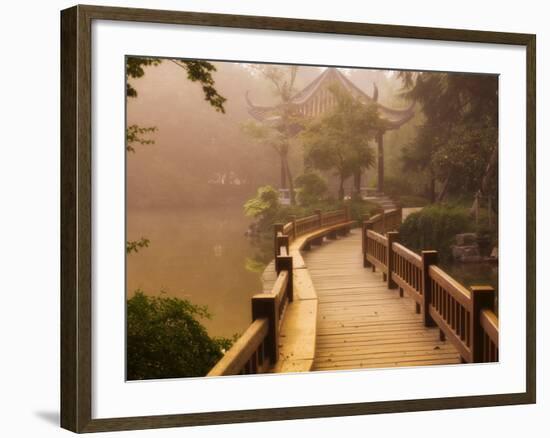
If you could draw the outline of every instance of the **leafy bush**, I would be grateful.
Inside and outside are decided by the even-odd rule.
[[[474,231],[475,225],[469,215],[468,210],[461,207],[438,205],[431,205],[418,212],[409,215],[400,228],[400,238],[404,245],[416,251],[427,250],[437,250],[441,260],[448,260],[451,256],[451,246],[454,242],[454,237],[456,234]]]
[[[410,207],[421,207],[425,206],[429,204],[429,200],[426,198],[421,196],[409,195],[405,195],[403,196],[399,196],[397,199],[398,203],[400,206],[405,208]]]
[[[250,217],[257,219],[260,229],[267,224],[273,224],[278,211],[281,206],[279,200],[279,194],[277,190],[269,185],[258,187],[256,196],[245,202],[244,207],[245,214]]]
[[[206,307],[195,305],[184,299],[156,296],[149,296],[138,290],[127,302],[127,380],[134,380],[205,376],[231,346],[232,341],[224,338],[210,338],[205,328],[197,319],[210,317]]]
[[[326,181],[316,173],[310,172],[298,176],[295,181],[295,186],[298,191],[298,200],[301,205],[306,206],[316,203],[324,199],[328,191],[328,187]]]

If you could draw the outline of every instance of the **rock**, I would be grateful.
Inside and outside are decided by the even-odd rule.
[[[477,244],[477,234],[475,233],[461,233],[463,234],[459,234],[455,235],[455,240],[456,246],[472,246]]]

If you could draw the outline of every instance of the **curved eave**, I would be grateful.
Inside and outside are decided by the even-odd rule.
[[[396,129],[409,121],[414,117],[415,113],[414,109],[415,103],[413,102],[408,108],[400,110],[389,108],[381,104],[377,104],[380,116],[388,126],[388,129]]]
[[[400,128],[403,125],[409,121],[414,117],[415,114],[413,110],[402,113],[401,117],[394,119],[383,118],[384,123],[386,127],[386,130],[392,130]]]

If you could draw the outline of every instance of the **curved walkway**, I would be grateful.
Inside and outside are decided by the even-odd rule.
[[[327,240],[322,245],[302,254],[316,292],[318,301],[316,346],[312,370],[354,369],[361,368],[452,364],[460,363],[459,354],[450,343],[440,341],[438,328],[424,328],[421,315],[415,313],[415,302],[406,296],[401,298],[398,290],[387,289],[381,273],[363,267],[361,257],[361,238],[359,230],[353,230],[349,236],[335,240]]]

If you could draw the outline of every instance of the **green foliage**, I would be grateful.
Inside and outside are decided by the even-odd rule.
[[[319,120],[314,121],[308,125],[301,135],[304,147],[306,164],[320,170],[334,170],[340,179],[339,199],[343,199],[343,182],[351,175],[361,170],[367,169],[375,164],[375,158],[369,142],[382,127],[382,123],[375,105],[366,105],[354,98],[349,93],[337,86],[331,86],[330,90],[336,98],[336,107]]]
[[[126,253],[129,254],[133,252],[136,253],[142,248],[148,247],[150,243],[150,240],[146,238],[142,237],[141,238],[140,240],[132,241],[127,241],[126,244]]]
[[[385,178],[384,185],[384,193],[397,203],[402,207],[421,207],[427,205],[430,201],[425,197],[423,196],[425,192],[421,183],[414,176],[408,173],[400,176],[389,176]]]
[[[266,267],[269,260],[264,261],[261,256],[259,258],[257,253],[256,255],[257,258],[251,257],[247,257],[245,261],[245,268],[247,271],[256,273],[261,275],[264,271]],[[270,247],[270,253],[271,251],[272,247],[271,249]]]
[[[216,71],[216,67],[208,61],[184,61],[171,59],[170,61],[186,71],[187,75],[187,79],[193,82],[199,82],[202,87],[205,100],[219,112],[225,113],[225,109],[224,104],[226,99],[218,93],[215,87],[215,82],[213,78],[212,73]],[[128,79],[138,79],[144,76],[145,72],[144,67],[153,66],[157,66],[162,63],[162,59],[157,58],[128,56],[126,59],[126,91],[127,97],[137,97],[137,92]]]
[[[405,208],[412,207],[423,207],[429,204],[429,200],[423,196],[411,195],[402,195],[394,198],[398,203],[401,207]]]
[[[424,208],[420,211],[409,215],[400,228],[400,238],[405,246],[419,252],[422,250],[437,250],[441,260],[448,260],[451,255],[451,248],[456,234],[474,231],[475,225],[467,209],[458,206],[436,205],[431,205]]]
[[[498,78],[494,75],[453,74],[428,72],[400,72],[400,76],[403,81],[405,91],[403,96],[420,104],[425,118],[424,123],[419,126],[415,138],[404,148],[402,158],[404,171],[424,172],[432,181],[430,190],[432,198],[436,180],[443,184],[439,198],[449,195],[469,193],[471,199],[479,189],[496,200],[498,178],[496,161],[498,150]]]
[[[356,221],[357,224],[361,224],[365,215],[371,216],[379,211],[380,207],[376,204],[372,202],[359,199],[355,199],[348,203],[350,210],[350,216],[352,220]]]
[[[126,59],[126,93],[127,97],[137,97],[137,90],[132,86],[128,80],[130,78],[138,79],[144,76],[145,72],[144,67],[151,66],[158,66],[162,62],[159,58],[137,57],[128,56]]]
[[[326,196],[328,191],[328,186],[326,180],[316,173],[308,172],[297,177],[295,181],[295,186],[298,192],[298,201],[303,206],[311,205],[323,200]]]
[[[144,145],[155,144],[155,140],[143,137],[144,134],[148,134],[153,133],[157,131],[157,127],[141,127],[135,124],[127,127],[126,130],[126,148],[127,152],[135,152],[134,144],[139,144]]]
[[[205,376],[219,360],[232,343],[229,339],[210,338],[198,319],[211,317],[205,307],[195,305],[184,299],[145,295],[142,291],[136,291],[132,298],[127,300],[127,380],[152,379]]]
[[[252,217],[258,220],[261,227],[267,223],[272,223],[276,215],[280,205],[278,191],[271,186],[267,185],[258,188],[256,196],[245,202],[244,209],[246,216]]]

